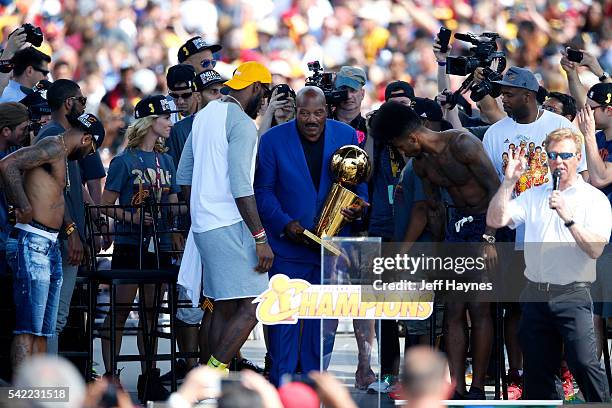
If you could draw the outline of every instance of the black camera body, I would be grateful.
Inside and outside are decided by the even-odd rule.
[[[326,104],[329,106],[334,106],[348,99],[348,90],[336,90],[334,87],[333,73],[329,72],[321,72],[323,71],[319,61],[314,61],[307,64],[309,71],[313,72],[312,76],[306,78],[305,85],[308,86],[315,86],[321,89],[324,93],[326,100]]]
[[[43,34],[40,28],[28,23],[24,23],[22,27],[26,35],[26,41],[36,47],[40,47],[43,41]]]
[[[502,73],[506,66],[506,60],[505,55],[502,51],[498,51],[496,40],[501,37],[496,33],[486,32],[479,36],[471,33],[466,34],[456,33],[455,39],[475,45],[470,49],[471,55],[467,56],[453,57],[447,57],[446,73],[450,75],[469,76],[460,88],[461,92],[469,87],[471,92],[470,96],[472,100],[478,102],[487,95],[495,97],[499,96],[500,92],[499,87],[491,82],[502,80]],[[477,84],[472,84],[474,71],[479,67],[483,68],[483,76],[486,78],[481,82]],[[491,69],[491,65],[496,59],[498,63],[496,70]]]

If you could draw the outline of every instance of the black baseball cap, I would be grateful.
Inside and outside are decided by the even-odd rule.
[[[443,117],[442,110],[439,104],[432,100],[427,98],[414,97],[415,102],[413,108],[418,115],[430,121],[442,121]]]
[[[18,102],[27,107],[31,113],[37,112],[38,116],[43,115],[51,115],[51,109],[48,104],[46,99],[38,92],[32,92],[28,94],[21,100]]]
[[[598,83],[590,88],[587,94],[588,98],[601,105],[608,106],[612,106],[612,83]]]
[[[223,48],[217,44],[210,44],[206,42],[203,38],[199,36],[195,36],[190,39],[185,43],[181,46],[178,52],[178,61],[182,63],[190,56],[197,53],[207,49],[214,53],[219,51]]]
[[[172,110],[169,102],[164,95],[152,95],[144,98],[137,103],[134,109],[134,115],[135,119],[138,119],[154,115],[160,115],[181,112],[178,110]]]
[[[179,64],[170,67],[166,75],[167,85],[169,89],[174,90],[182,90],[191,89],[193,82],[195,78],[196,74],[194,67],[188,64]],[[188,84],[183,87],[177,87],[175,86],[180,83]]]
[[[197,92],[201,92],[211,85],[220,83],[224,83],[225,81],[217,71],[209,70],[199,73],[194,80],[193,85],[193,90]]]
[[[96,116],[90,113],[84,113],[78,117],[75,125],[80,129],[88,134],[92,135],[95,142],[96,147],[100,147],[104,140],[105,134],[104,126],[103,125]]]
[[[404,81],[395,81],[388,84],[385,90],[385,101],[387,101],[391,98],[393,93],[393,97],[407,97],[412,100],[415,98],[414,88],[408,83]],[[401,93],[398,91],[402,91]]]

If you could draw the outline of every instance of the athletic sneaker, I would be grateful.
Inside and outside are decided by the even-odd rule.
[[[188,369],[186,361],[182,359],[178,359],[175,364],[175,371],[176,381],[184,379],[189,369]],[[165,384],[170,384],[172,377],[172,373],[173,372],[169,371],[161,376],[160,377],[160,381]]]
[[[388,394],[389,397],[394,400],[403,400],[404,398],[401,385],[399,382],[395,382],[389,389]]]
[[[571,400],[575,393],[573,381],[573,377],[571,373],[567,367],[561,367],[560,371],[560,375],[562,382],[564,393],[565,400]]]
[[[469,391],[465,394],[464,399],[467,400],[486,400],[486,396],[485,391],[479,388],[472,386],[471,386]]]
[[[394,378],[393,375],[385,374],[380,381],[375,381],[367,387],[367,393],[371,394],[384,393],[388,393],[391,387],[394,382]]]
[[[508,372],[508,378],[509,382],[508,387],[508,400],[517,400],[521,399],[523,390],[523,379],[517,370],[513,370]]]

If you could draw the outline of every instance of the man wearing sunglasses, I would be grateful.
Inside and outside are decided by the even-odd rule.
[[[172,110],[177,110],[180,112],[172,113],[170,119],[173,124],[193,114],[197,109],[197,102],[193,95],[194,94],[192,88],[196,73],[194,68],[188,64],[180,64],[169,67],[166,77],[169,92],[168,97]]]
[[[21,88],[31,89],[40,81],[47,78],[49,72],[48,65],[51,61],[50,57],[33,47],[29,47],[15,53],[11,61],[13,64],[13,78],[4,90],[0,99],[0,103],[7,102],[18,102],[27,95]]]
[[[169,138],[166,143],[168,151],[177,166],[180,160],[186,140],[191,132],[195,114],[206,107],[210,101],[218,99],[222,96],[220,92],[224,81],[220,74],[213,70],[200,72],[193,81],[190,90],[193,94],[192,98],[195,106],[194,112],[177,123],[172,127]]]
[[[59,236],[62,255],[63,280],[56,329],[58,336],[66,324],[70,302],[78,269],[84,257],[84,245],[86,241],[85,228],[85,201],[99,204],[101,191],[101,180],[106,174],[99,155],[97,151],[78,160],[68,160],[68,173],[71,186],[76,186],[65,192],[64,227]],[[61,79],[54,82],[47,91],[47,101],[51,110],[52,120],[40,130],[37,140],[48,137],[57,135],[71,128],[76,119],[80,117],[84,112],[87,100],[83,95],[80,88],[75,81]],[[49,349],[50,353],[57,352],[57,336],[49,340]],[[91,199],[85,200],[84,192],[88,192]],[[103,128],[101,123],[97,121],[96,129]],[[95,147],[99,147],[103,139],[100,139]],[[86,181],[87,189],[80,188]]]
[[[183,63],[191,65],[198,74],[204,71],[215,69],[216,63],[213,54],[219,52],[222,48],[219,44],[208,44],[201,36],[195,36],[190,39],[179,48],[178,55],[178,59],[179,63]]]
[[[524,147],[517,151],[508,152],[509,157],[502,184],[490,203],[487,215],[487,224],[496,228],[507,226],[513,228],[525,224],[525,256],[527,284],[521,295],[522,313],[519,334],[525,364],[523,399],[563,399],[563,395],[559,393],[558,368],[564,353],[570,370],[587,402],[610,402],[610,396],[606,375],[596,354],[592,299],[589,290],[596,277],[596,260],[601,256],[612,229],[612,213],[608,199],[601,191],[582,180],[577,171],[581,158],[582,136],[571,129],[566,128],[553,131],[547,136],[544,144],[547,151],[548,165],[552,174],[559,174],[557,183],[554,178],[545,184],[531,189],[512,199],[515,184],[528,168]]]
[[[504,170],[504,153],[507,153],[512,145],[516,146],[518,151],[522,145],[528,146],[533,142],[534,150],[525,149],[529,166],[528,170],[515,186],[514,196],[518,196],[531,188],[551,180],[545,160],[533,160],[534,156],[535,146],[541,147],[546,135],[559,128],[567,128],[576,129],[566,117],[538,107],[537,96],[540,86],[534,74],[525,68],[510,67],[504,75],[502,80],[496,82],[501,88],[501,97],[503,108],[508,116],[491,125],[484,135],[483,145],[496,170],[499,179],[503,180]],[[520,312],[519,303],[508,303],[504,305],[506,309],[506,328],[508,336],[510,369],[508,374],[510,378],[509,399],[519,399],[522,392],[522,357],[520,351],[519,340],[516,336]],[[506,229],[502,232],[505,241],[515,241],[515,253],[503,254],[501,256],[514,256],[519,263],[505,262],[503,267],[509,267],[508,273],[520,280],[524,280],[522,273],[524,257],[522,253],[525,231],[524,225],[519,225],[514,232]],[[586,163],[583,153],[577,170],[586,175]]]

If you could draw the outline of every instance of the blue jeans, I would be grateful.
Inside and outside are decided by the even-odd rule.
[[[7,240],[6,245],[6,251],[7,261],[13,270],[14,276],[13,290],[16,309],[16,325],[14,334],[31,334],[37,336],[51,337],[55,335],[55,331],[62,280],[61,256],[58,242],[49,240],[45,237],[18,229],[14,229]]]
[[[78,271],[78,266],[75,266],[68,263],[68,244],[67,240],[63,240],[60,244],[62,259],[62,281],[58,311],[57,315],[56,332],[56,336],[48,339],[47,344],[47,352],[50,354],[58,354],[58,345],[59,337],[65,326],[66,326],[69,314],[71,301]]]

